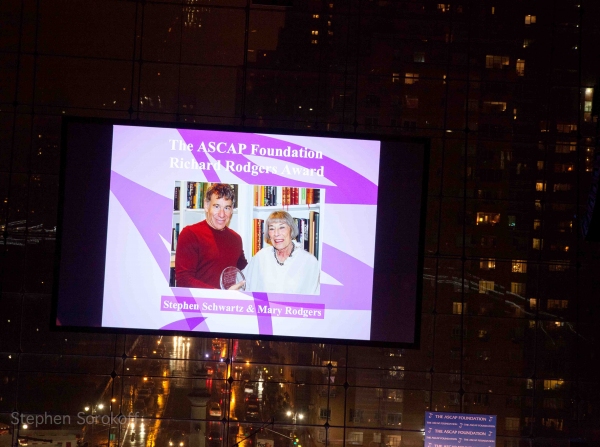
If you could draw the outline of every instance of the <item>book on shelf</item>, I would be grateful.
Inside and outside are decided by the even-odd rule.
[[[180,223],[176,223],[174,228],[172,228],[172,238],[171,251],[176,251],[177,247],[178,238],[180,231]]]
[[[313,218],[314,222],[313,247],[313,253],[316,258],[319,259],[319,238],[320,218],[320,214],[317,212],[311,212],[314,213]]]
[[[253,219],[253,229],[252,236],[253,234],[252,245],[252,257],[259,251],[263,248],[264,240],[264,220],[260,219]]]
[[[309,205],[319,203],[320,199],[319,189],[311,188],[290,187],[268,186],[262,186],[254,185],[254,206],[279,206],[302,205]]]
[[[176,286],[175,281],[175,267],[170,267],[170,272],[169,287],[174,287]]]
[[[174,211],[179,211],[180,201],[180,189],[182,189],[178,186],[176,186],[174,192]]]

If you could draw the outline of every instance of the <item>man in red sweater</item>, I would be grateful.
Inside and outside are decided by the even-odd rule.
[[[186,226],[179,235],[175,260],[176,286],[180,287],[220,289],[220,275],[226,267],[234,266],[241,270],[248,264],[244,255],[241,237],[234,231],[227,227],[233,214],[233,203],[235,199],[233,188],[227,184],[213,184],[207,191],[204,203],[204,209],[206,213],[206,219],[196,224]],[[240,288],[244,283],[239,283],[229,288],[235,290]]]

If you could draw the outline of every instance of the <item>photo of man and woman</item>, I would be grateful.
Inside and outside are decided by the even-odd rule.
[[[172,231],[170,287],[221,289],[254,292],[318,295],[320,291],[321,249],[319,230],[322,217],[325,189],[262,185],[234,184],[187,181],[175,181]]]

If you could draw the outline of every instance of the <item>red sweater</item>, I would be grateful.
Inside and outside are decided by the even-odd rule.
[[[242,270],[247,264],[243,251],[242,238],[234,231],[226,227],[223,231],[216,230],[209,226],[205,220],[193,225],[186,226],[181,232],[178,239],[175,261],[176,287],[207,288],[213,288],[220,289],[220,276],[225,267],[234,266]]]

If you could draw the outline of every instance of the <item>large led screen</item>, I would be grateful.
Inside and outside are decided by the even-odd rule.
[[[64,123],[59,240],[55,289],[55,325],[61,328],[191,332],[206,335],[285,339],[289,337],[347,343],[415,345],[417,335],[428,149],[424,141],[395,140],[222,128],[203,129],[68,119]]]

